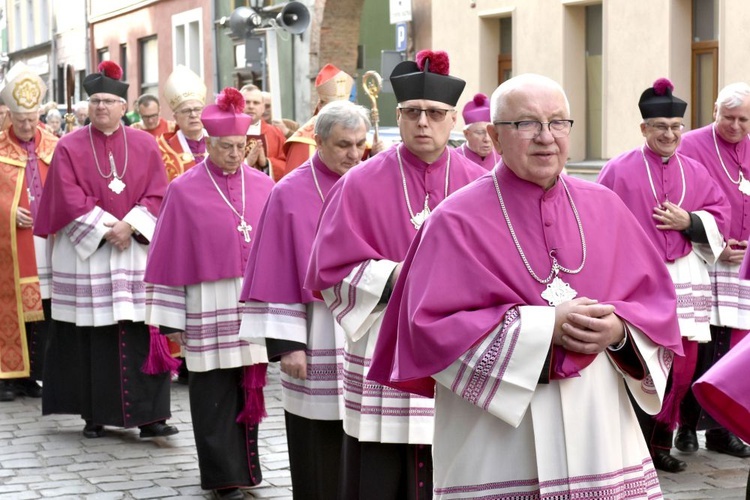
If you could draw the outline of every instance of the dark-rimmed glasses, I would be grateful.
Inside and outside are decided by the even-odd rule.
[[[410,121],[418,121],[424,111],[429,121],[440,122],[444,120],[448,112],[455,111],[455,109],[431,108],[401,107],[397,108],[405,118]]]
[[[574,120],[552,120],[548,122],[543,122],[536,120],[522,120],[520,121],[501,121],[493,122],[493,125],[512,125],[516,128],[520,137],[526,139],[532,139],[538,136],[542,131],[543,125],[547,125],[550,132],[553,137],[564,137],[569,136]]]

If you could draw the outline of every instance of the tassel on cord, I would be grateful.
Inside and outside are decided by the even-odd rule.
[[[698,343],[687,339],[683,337],[683,346],[684,356],[675,356],[672,368],[670,375],[671,379],[671,385],[664,399],[661,410],[655,417],[657,421],[668,425],[670,430],[674,430],[681,421],[680,416],[680,406],[682,401],[689,391],[697,362]]]
[[[245,395],[245,403],[243,408],[235,422],[249,425],[258,425],[267,415],[264,398],[263,390],[266,384],[267,363],[260,363],[244,367],[242,385]]]
[[[150,338],[150,344],[149,353],[141,369],[142,372],[149,375],[156,375],[164,373],[172,373],[179,369],[181,361],[172,356],[168,345],[167,338],[160,333],[158,327],[153,326],[149,326]]]

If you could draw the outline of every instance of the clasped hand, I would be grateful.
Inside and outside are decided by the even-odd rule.
[[[104,226],[112,228],[104,234],[104,239],[116,248],[121,251],[127,250],[131,243],[131,237],[133,233],[131,226],[127,222],[121,221],[115,222],[105,222]]]
[[[553,335],[553,344],[560,345],[570,351],[588,354],[595,354],[604,351],[608,346],[619,343],[625,335],[624,325],[621,319],[614,313],[615,309],[613,305],[601,304],[594,300],[583,296],[563,303],[555,307],[555,325]]]

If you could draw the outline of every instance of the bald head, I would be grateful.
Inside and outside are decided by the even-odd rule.
[[[533,93],[540,90],[550,90],[558,92],[562,95],[565,102],[568,115],[570,111],[570,106],[564,90],[557,82],[545,76],[536,74],[529,73],[517,76],[503,82],[493,93],[491,97],[490,104],[491,122],[511,120],[518,120],[518,117],[511,117],[507,115],[507,105],[509,100],[515,95],[521,93]]]

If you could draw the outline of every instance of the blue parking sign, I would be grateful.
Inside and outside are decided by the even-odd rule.
[[[396,24],[396,51],[407,51],[407,23],[403,22]]]

